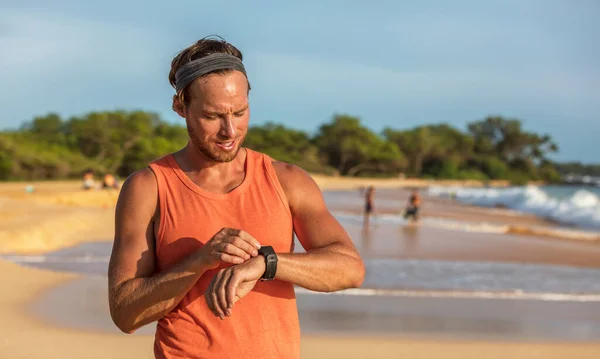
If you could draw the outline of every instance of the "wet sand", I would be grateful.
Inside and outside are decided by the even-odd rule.
[[[561,265],[594,268],[600,268],[600,244],[595,242],[558,240],[529,236],[519,236],[507,234],[475,233],[456,230],[448,230],[423,226],[401,225],[382,225],[372,224],[369,231],[365,232],[360,224],[345,224],[346,229],[354,238],[358,248],[365,256],[373,258],[420,259],[446,260],[457,261],[489,261],[515,263],[527,263]]]
[[[297,295],[302,334],[316,336],[325,334],[340,337],[344,336],[405,338],[434,340],[457,340],[517,342],[591,342],[600,341],[600,301],[553,301],[501,299],[453,298],[394,296],[361,296],[337,294],[309,294],[301,290]],[[61,327],[119,334],[118,330],[111,321],[106,300],[107,296],[106,279],[85,277],[69,281],[57,287],[47,290],[31,304],[30,311],[34,316],[50,324]],[[155,325],[151,324],[137,331],[134,335],[153,335]]]

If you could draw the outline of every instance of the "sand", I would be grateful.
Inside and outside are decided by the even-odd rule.
[[[0,315],[4,324],[0,329],[0,357],[8,358],[152,358],[152,335],[129,335],[91,330],[71,329],[45,321],[33,315],[30,307],[43,293],[81,277],[77,275],[27,268],[0,260],[1,283],[0,290]],[[34,183],[35,193],[25,193],[23,183],[0,184],[0,253],[41,253],[71,246],[82,241],[112,240],[114,206],[117,196],[116,192],[94,191],[86,192],[78,189],[79,182]],[[600,351],[600,343],[558,343],[463,340],[435,340],[426,338],[372,337],[364,335],[343,337],[320,334],[302,336],[302,358],[480,358],[597,358]],[[561,262],[559,252],[572,250],[587,258],[578,263],[566,263],[588,266],[595,260],[596,252],[582,248],[577,249],[569,242],[538,258],[539,248],[523,246],[524,242],[514,241],[513,251],[509,245],[498,259],[505,260],[518,256],[520,260],[536,261],[541,258],[548,262]],[[317,183],[323,188],[351,189],[370,184],[387,188],[425,186],[432,182],[408,180],[365,180],[316,177]],[[444,250],[434,254],[425,250],[429,245],[424,241],[419,244],[421,252],[437,258],[453,259],[451,255],[444,256]],[[470,249],[469,257],[485,259],[486,250]],[[488,249],[486,253],[495,253],[502,246],[499,242],[493,251]],[[454,204],[440,204],[439,212],[446,213],[443,205],[454,206]]]
[[[0,253],[41,253],[71,246],[83,241],[112,239],[114,228],[114,208],[119,193],[115,191],[84,191],[79,189],[79,182],[48,182],[34,183],[35,193],[26,193],[24,189],[27,183],[0,183],[0,249]]]
[[[27,310],[27,304],[39,295],[42,291],[61,284],[75,277],[74,275],[24,268],[14,264],[0,261],[0,271],[2,275],[2,285],[0,289],[0,316],[4,324],[0,327],[0,357],[10,359],[33,358],[152,358],[152,338],[105,334],[91,331],[85,332],[79,330],[58,328],[54,326],[33,318]]]

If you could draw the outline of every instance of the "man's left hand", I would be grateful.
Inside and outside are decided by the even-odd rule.
[[[205,297],[209,308],[214,314],[222,319],[231,315],[231,310],[236,302],[250,292],[264,273],[266,266],[264,257],[261,254],[256,257],[252,258],[241,264],[233,266],[220,270],[213,278],[205,293]]]

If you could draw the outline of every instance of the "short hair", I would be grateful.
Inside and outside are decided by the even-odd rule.
[[[175,89],[176,85],[176,80],[175,75],[179,68],[192,61],[215,53],[223,53],[235,56],[241,60],[243,60],[243,56],[240,50],[220,37],[215,35],[213,35],[201,39],[178,53],[173,59],[171,63],[171,69],[169,75],[169,82]],[[190,93],[190,84],[175,94],[183,105],[187,107],[189,105]],[[217,70],[210,73],[215,73],[224,74],[233,70]],[[248,90],[250,90],[250,85],[248,82]]]

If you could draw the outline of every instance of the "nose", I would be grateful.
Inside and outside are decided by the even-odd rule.
[[[236,133],[235,126],[235,121],[233,117],[234,116],[225,116],[222,121],[221,124],[221,135],[224,137],[231,138],[235,138]]]

